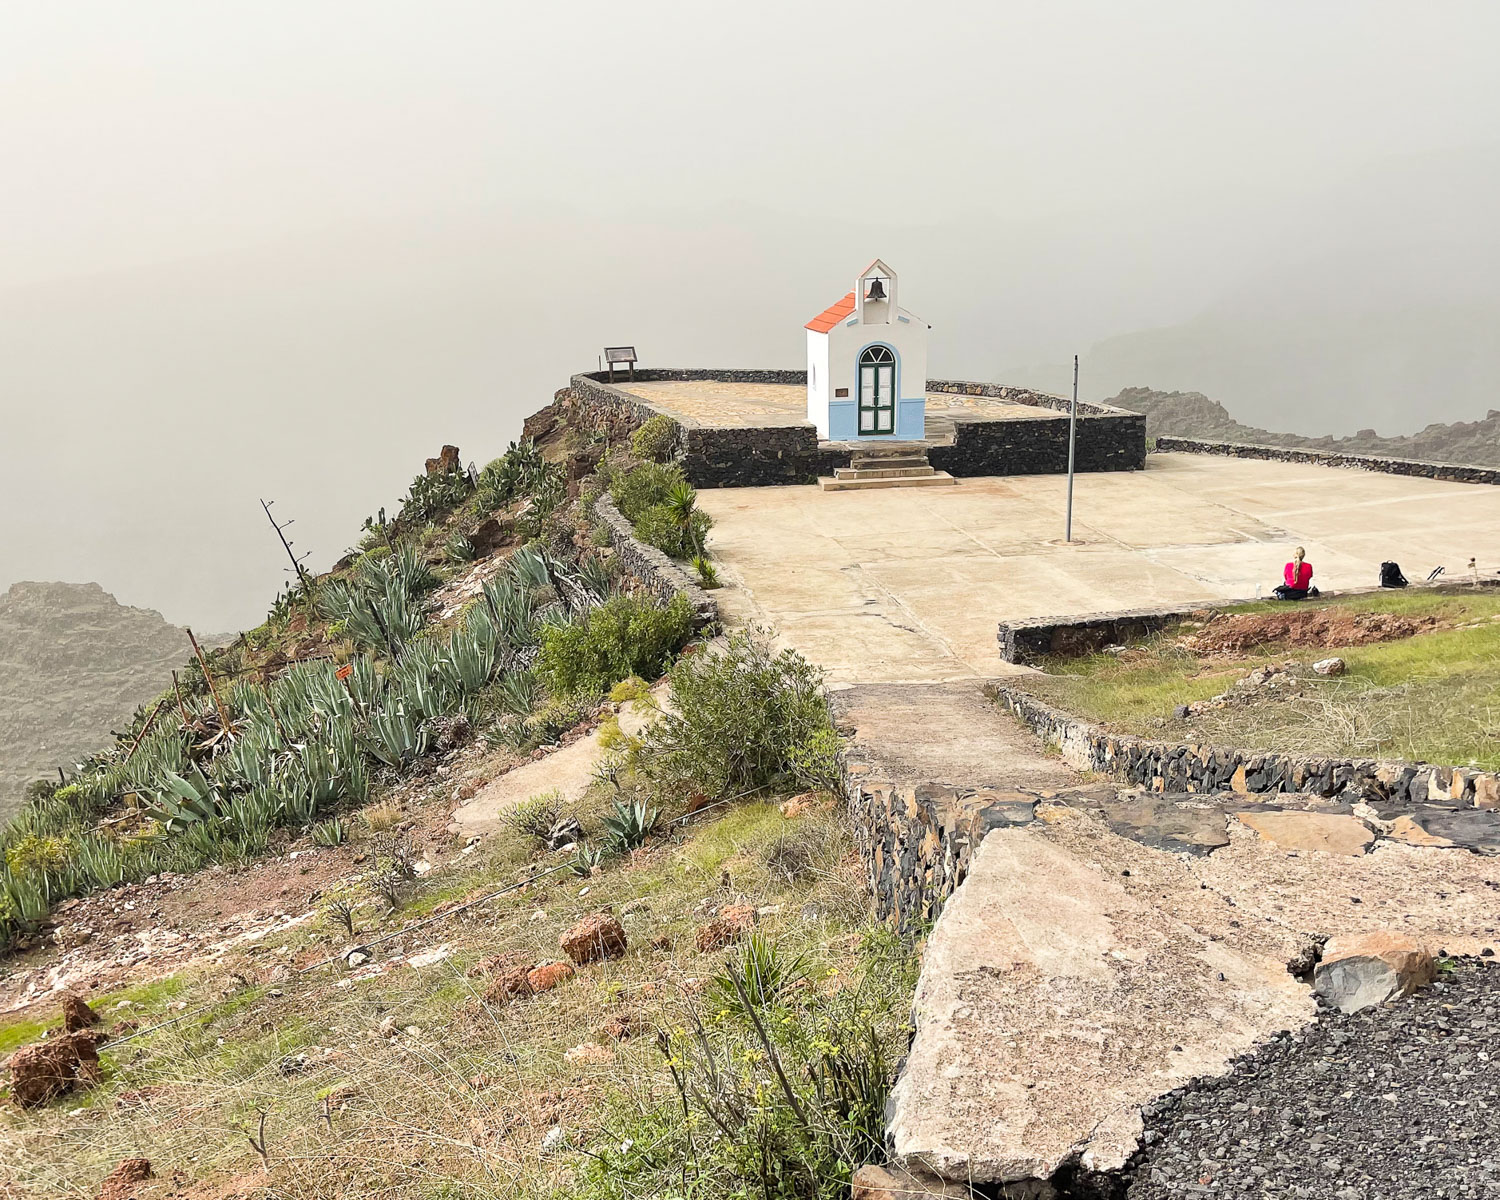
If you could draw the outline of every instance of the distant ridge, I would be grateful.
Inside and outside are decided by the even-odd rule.
[[[1177,436],[1414,459],[1424,461],[1500,467],[1500,410],[1490,409],[1483,419],[1469,422],[1433,423],[1412,435],[1380,436],[1372,429],[1364,429],[1346,437],[1311,437],[1273,432],[1237,421],[1223,405],[1196,391],[1158,391],[1143,387],[1127,387],[1107,402],[1147,416],[1147,437]]]
[[[56,769],[107,745],[111,729],[122,727],[136,708],[155,697],[170,681],[170,670],[185,663],[191,652],[183,631],[154,611],[121,605],[97,583],[17,582],[0,597],[0,821],[8,817],[20,805],[25,784],[38,777],[56,777]]]

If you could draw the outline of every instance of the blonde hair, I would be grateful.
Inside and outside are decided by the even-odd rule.
[[[1294,547],[1293,556],[1296,559],[1305,559],[1305,549],[1301,546]]]

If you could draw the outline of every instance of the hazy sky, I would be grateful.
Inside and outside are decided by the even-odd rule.
[[[446,440],[483,463],[605,342],[635,341],[652,364],[801,366],[803,320],[841,293],[869,257],[885,256],[903,276],[903,301],[934,323],[933,373],[989,377],[1008,364],[1055,362],[1115,334],[1188,321],[1254,283],[1269,264],[1330,248],[1377,266],[1386,240],[1463,242],[1491,209],[1424,186],[1424,161],[1486,163],[1477,191],[1493,186],[1500,6],[1490,3],[1044,3],[815,5],[388,3],[12,3],[0,10],[0,589],[19,578],[96,579],[124,600],[212,629],[258,621],[282,577],[256,498],[273,494],[323,568]],[[1380,206],[1393,188],[1358,181],[1404,180],[1402,216]]]

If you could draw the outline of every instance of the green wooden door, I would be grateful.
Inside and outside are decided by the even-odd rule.
[[[859,360],[858,431],[861,436],[891,435],[895,429],[896,399],[894,382],[895,360],[893,352],[887,347],[876,345],[863,350]]]

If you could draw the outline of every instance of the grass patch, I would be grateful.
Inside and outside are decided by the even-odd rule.
[[[1325,607],[1437,620],[1441,627],[1403,639],[1363,645],[1290,648],[1272,643],[1235,657],[1203,658],[1182,647],[1179,640],[1194,627],[1186,622],[1170,627],[1125,654],[1102,653],[1045,663],[1047,675],[1018,682],[1029,692],[1067,711],[1120,732],[1184,742],[1204,742],[1291,753],[1403,759],[1492,769],[1500,768],[1500,594],[1480,590],[1472,593],[1393,592],[1334,598]],[[1290,661],[1298,665],[1296,687],[1288,694],[1256,694],[1239,703],[1177,720],[1173,709],[1221,695],[1256,666]],[[1322,679],[1304,668],[1314,661],[1333,656],[1343,658],[1348,668],[1343,676]],[[1228,610],[1237,613],[1286,611],[1284,603],[1264,602]]]
[[[765,912],[756,932],[797,970],[773,1005],[789,1062],[819,1064],[811,1032],[855,1031],[900,1051],[916,962],[910,949],[872,931],[850,834],[836,810],[787,819],[772,802],[741,802],[662,830],[633,856],[614,858],[603,872],[585,880],[564,872],[378,948],[376,962],[448,944],[453,955],[430,967],[391,966],[372,978],[354,979],[339,965],[222,995],[226,973],[248,974],[289,958],[279,945],[251,946],[209,969],[98,998],[101,1008],[121,999],[169,1017],[174,999],[210,1010],[106,1052],[107,1078],[97,1089],[33,1112],[9,1111],[0,1123],[0,1157],[24,1194],[89,1194],[122,1156],[144,1154],[163,1172],[180,1169],[192,1180],[227,1179],[261,1167],[247,1140],[265,1111],[272,1190],[316,1200],[362,1194],[491,1197],[617,1194],[613,1182],[592,1172],[586,1151],[608,1155],[669,1117],[677,1095],[653,1031],[705,1020],[715,1053],[748,1053],[750,1032],[704,992],[740,949],[699,955],[692,935],[724,904],[743,901]],[[558,938],[582,916],[606,906],[619,913],[641,900],[623,920],[630,940],[625,957],[585,968],[556,990],[521,1001],[485,1000],[492,979],[466,972],[494,954],[515,953],[537,961],[562,958]],[[433,885],[382,927],[394,929],[437,902],[513,881],[536,853],[522,835],[510,833]],[[655,1193],[675,1170],[634,1155],[621,1165],[630,1183]],[[705,1173],[694,1195],[727,1198],[743,1185],[733,1172]],[[638,1034],[618,1043],[599,1033],[608,1020],[626,1016],[640,1022]],[[772,849],[793,839],[801,843],[793,871],[767,867]],[[600,784],[579,808],[586,825],[595,822],[610,793]],[[756,1137],[781,1136],[786,1113],[767,1107]],[[836,1130],[819,1130],[830,1164],[838,1147]],[[319,953],[336,951],[343,935],[324,929]],[[319,926],[289,930],[288,944],[313,937]],[[551,1128],[563,1129],[563,1146],[543,1152]],[[378,1034],[385,1020],[419,1033]],[[32,1041],[40,1026],[10,1036]],[[581,1059],[582,1044],[606,1048]]]

